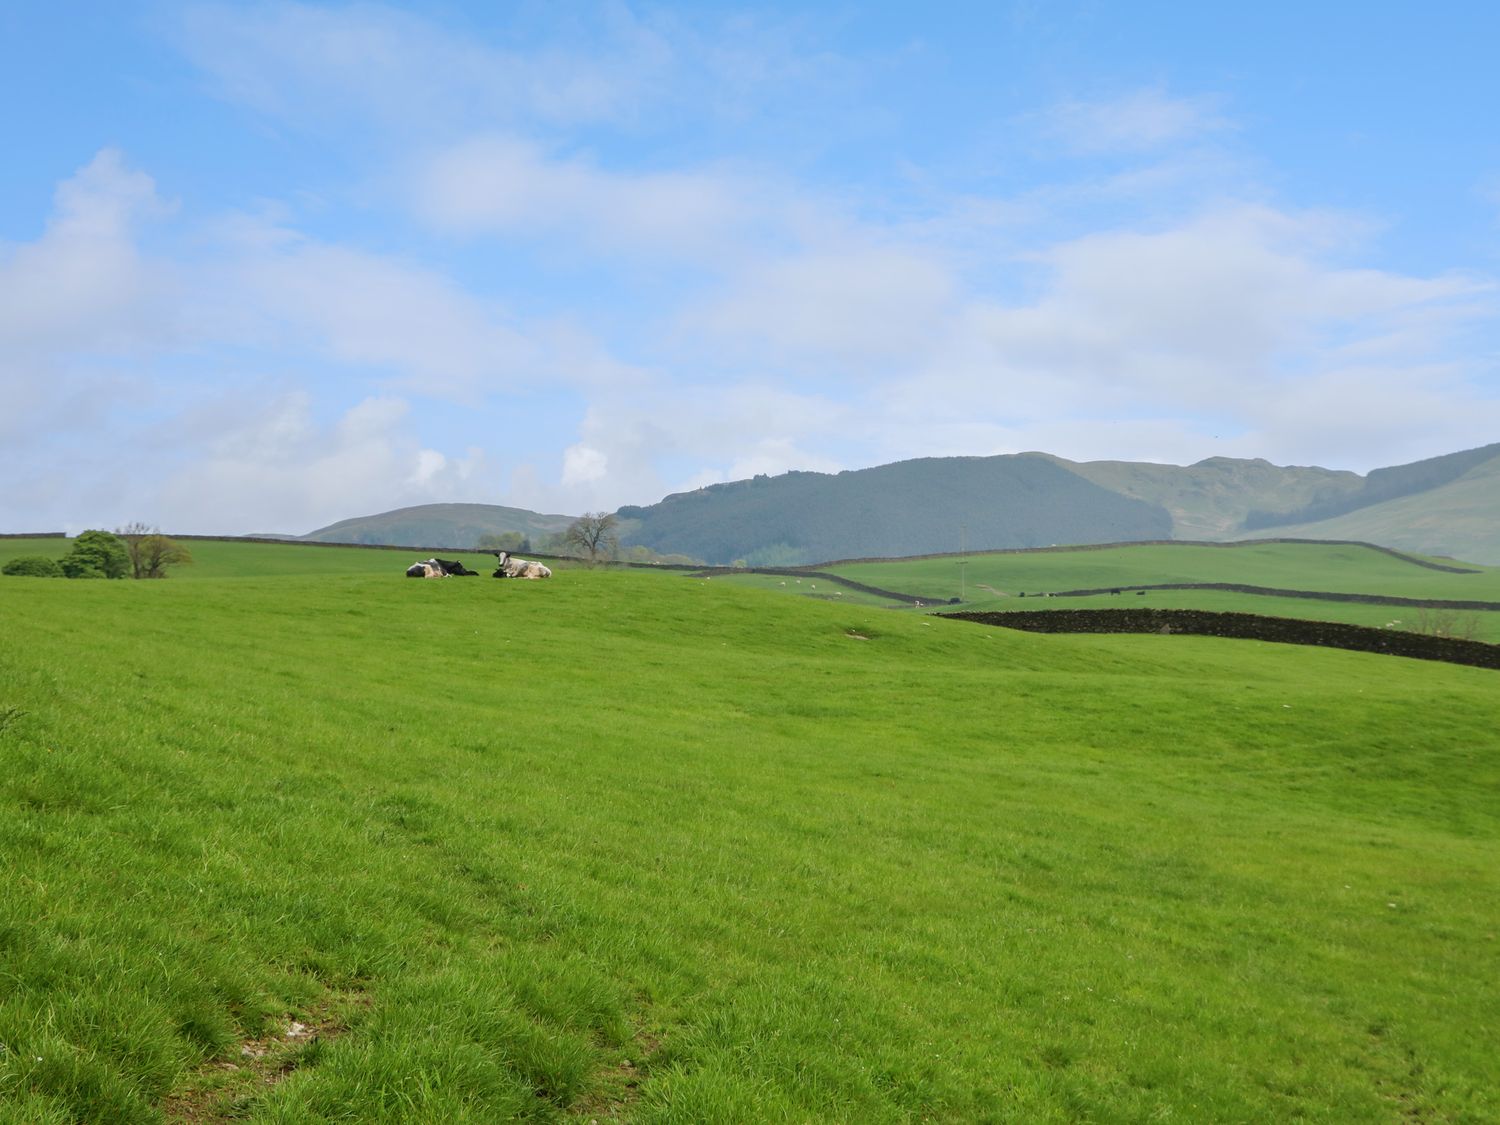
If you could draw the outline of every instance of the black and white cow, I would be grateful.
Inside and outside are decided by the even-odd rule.
[[[405,576],[416,578],[439,578],[451,576],[476,576],[478,572],[467,569],[458,561],[442,560],[434,557],[424,561],[420,561],[407,568]]]
[[[497,559],[497,568],[491,576],[497,578],[513,578],[536,579],[550,578],[552,574],[551,569],[541,563],[513,557],[504,551],[494,552]]]

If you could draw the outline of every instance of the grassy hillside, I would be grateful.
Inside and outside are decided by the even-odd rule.
[[[1059,464],[1099,485],[1130,497],[1165,507],[1173,518],[1172,538],[1220,540],[1238,537],[1248,513],[1256,509],[1300,507],[1356,491],[1363,486],[1363,479],[1354,473],[1311,467],[1280,467],[1261,459],[1249,460],[1218,457],[1207,459],[1188,466],[1116,461],[1074,462],[1054,457]]]
[[[1351,512],[1406,497],[1420,497],[1455,481],[1476,470],[1491,474],[1500,467],[1500,443],[1402,465],[1374,470],[1365,479],[1359,489],[1299,506],[1279,504],[1271,510],[1251,513],[1245,523],[1247,531],[1317,522],[1338,517]]]
[[[1277,589],[1375,595],[1428,600],[1500,602],[1500,569],[1480,568],[1478,573],[1456,574],[1426,568],[1379,550],[1348,544],[1266,542],[1219,546],[1188,544],[1130,545],[1106,548],[967,556],[960,575],[960,556],[831,566],[827,570],[877,588],[913,594],[938,602],[962,595],[965,606],[972,610],[1122,608],[1145,604],[1157,607],[1252,613],[1427,632],[1442,628],[1500,644],[1500,612],[1431,610],[1207,590],[1150,590],[1147,603],[1111,595],[1038,599],[1034,595],[1074,590],[1189,583],[1229,583]],[[762,579],[762,585],[777,586],[780,580]],[[802,583],[786,589],[806,593]]]
[[[0,1103],[13,1120],[496,1121],[610,1118],[660,1122],[763,1120],[1491,1120],[1500,1115],[1500,1079],[1492,1053],[1500,866],[1500,698],[1494,673],[1376,657],[1191,638],[1034,636],[642,572],[570,571],[547,583],[411,582],[350,560],[347,574],[253,576],[265,547],[241,544],[236,576],[156,583],[0,580],[0,862]]]
[[[657,505],[619,509],[629,540],[662,552],[676,552],[724,565],[743,558],[753,565],[797,565],[835,557],[900,555],[959,548],[963,536],[974,549],[1170,537],[1172,519],[1160,506],[1120,496],[1081,478],[1042,454],[997,457],[921,459],[833,475],[801,472],[718,485],[670,496]]]
[[[1500,566],[1500,456],[1473,468],[1453,482],[1416,495],[1392,500],[1320,522],[1277,527],[1273,534],[1303,537],[1364,539],[1403,549],[1447,556]]]
[[[538,541],[546,536],[566,529],[575,517],[539,514],[528,510],[495,505],[454,503],[424,505],[340,521],[302,536],[305,540],[340,543],[428,545],[455,548],[477,547],[480,536],[515,531]]]
[[[1427,568],[1385,551],[1357,544],[1246,542],[1222,545],[1172,543],[971,555],[829,565],[828,571],[883,588],[945,596],[957,595],[962,561],[967,583],[977,588],[990,587],[1008,596],[1091,588],[1193,582],[1239,583],[1302,590],[1325,590],[1419,598],[1500,601],[1500,568],[1476,568],[1474,573],[1454,573]]]

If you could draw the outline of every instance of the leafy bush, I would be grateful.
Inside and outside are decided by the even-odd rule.
[[[132,578],[166,578],[168,568],[193,563],[192,556],[187,549],[144,523],[136,522],[117,530],[115,534],[123,542],[129,558]]]
[[[97,530],[86,530],[77,536],[70,551],[61,561],[62,572],[69,578],[123,578],[131,570],[131,562],[125,543],[109,532]]]
[[[62,568],[56,560],[43,556],[20,556],[9,561],[0,568],[0,572],[6,575],[44,577],[62,577],[64,573]]]

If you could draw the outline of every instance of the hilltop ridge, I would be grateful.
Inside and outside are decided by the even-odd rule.
[[[902,556],[937,552],[1166,539],[1219,541],[1266,536],[1367,541],[1410,552],[1500,565],[1500,443],[1361,474],[1312,466],[1278,466],[1264,459],[1207,458],[1188,466],[1107,460],[1078,462],[1040,451],[979,457],[921,458],[836,473],[797,471],[715,484],[618,509],[621,542],[716,564],[802,565],[834,558]],[[308,541],[356,543],[430,543],[473,548],[481,535],[517,531],[539,544],[562,532],[574,517],[485,504],[432,504],[347,519],[299,537]]]

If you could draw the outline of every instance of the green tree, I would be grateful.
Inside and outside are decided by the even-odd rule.
[[[489,533],[480,536],[478,540],[479,548],[490,551],[499,550],[510,552],[526,552],[531,550],[529,539],[520,531],[507,531],[500,533]]]
[[[114,535],[106,531],[92,529],[81,532],[75,539],[68,553],[61,561],[62,570],[68,578],[122,578],[131,571],[130,556],[125,543]]]
[[[63,577],[64,573],[58,561],[44,556],[19,556],[5,563],[0,572],[6,575],[44,577]]]
[[[618,548],[618,537],[616,533],[617,518],[615,514],[602,512],[586,513],[571,524],[564,533],[564,543],[568,549],[580,555],[585,555],[592,561],[598,561],[599,557],[612,558]]]
[[[137,522],[118,530],[115,534],[125,545],[129,557],[132,575],[135,579],[150,578],[164,578],[169,567],[189,564],[193,562],[191,554],[186,548],[160,533],[159,529],[151,528],[143,523]]]

